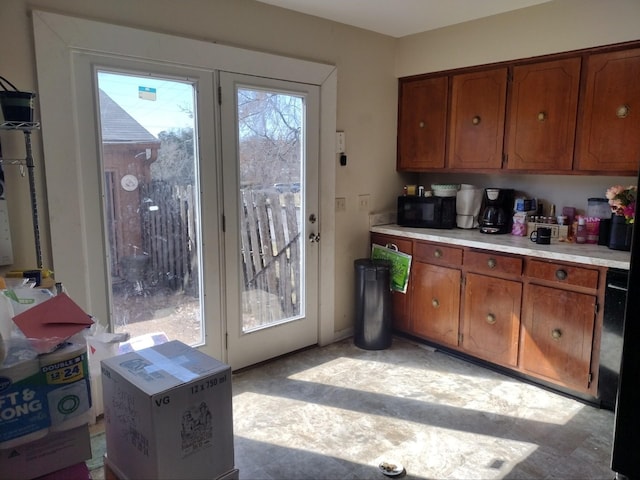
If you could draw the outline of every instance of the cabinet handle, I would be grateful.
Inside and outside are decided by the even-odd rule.
[[[540,122],[544,122],[547,118],[547,113],[543,111],[542,111],[537,114],[537,120]]]
[[[476,115],[472,119],[472,124],[475,125],[479,125],[481,121],[481,117]]]
[[[491,269],[495,268],[497,264],[497,261],[493,258],[489,258],[487,262],[488,267]]]
[[[439,249],[436,249],[434,252],[434,257],[439,258],[441,258],[443,256],[443,252]]]
[[[396,247],[398,246],[392,243],[387,243],[385,246],[386,248],[395,250],[396,251],[400,250]]]
[[[419,128],[425,128],[425,122],[421,121],[419,123]]]
[[[439,300],[437,298],[433,298],[432,301],[432,305],[434,308],[438,308],[440,305]]]
[[[486,319],[487,323],[492,325],[493,324],[496,322],[496,317],[494,314],[490,313],[488,313]]]
[[[625,104],[620,106],[616,109],[616,117],[622,119],[627,117],[630,111],[630,107]]]
[[[551,335],[553,339],[557,341],[561,339],[562,333],[560,329],[554,329],[551,331]]]
[[[559,280],[567,280],[565,279],[569,276],[568,275],[566,271],[562,269],[558,269],[555,274],[556,278]]]

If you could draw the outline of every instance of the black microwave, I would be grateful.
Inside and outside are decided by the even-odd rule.
[[[399,196],[397,206],[397,224],[400,226],[426,228],[436,228],[451,229],[456,227],[456,196],[448,197],[441,197]]]

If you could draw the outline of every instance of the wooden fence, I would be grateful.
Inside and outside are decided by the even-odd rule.
[[[280,192],[274,188],[264,189],[242,189],[241,194],[242,205],[240,219],[241,265],[244,283],[243,314],[249,319],[272,321],[279,315],[284,319],[300,314],[300,268],[301,242],[299,228],[300,196],[299,192]],[[150,258],[146,277],[150,286],[163,286],[197,295],[197,220],[194,205],[195,192],[192,186],[174,186],[157,181],[147,185],[141,185],[143,248]]]
[[[197,295],[198,290],[196,218],[194,200],[194,190],[191,185],[183,186],[170,185],[164,182],[157,181],[141,186],[141,212],[143,249],[149,256],[146,279],[150,286],[163,286]]]
[[[292,192],[281,193],[273,188],[271,189],[252,190],[246,189],[241,191],[242,208],[240,222],[240,234],[242,262],[245,290],[243,297],[243,311],[245,328],[257,327],[262,323],[269,323],[300,314],[301,293],[300,288],[300,274],[301,242],[299,225],[300,205],[300,194]]]

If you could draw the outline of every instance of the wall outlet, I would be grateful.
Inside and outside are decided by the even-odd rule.
[[[346,198],[342,197],[337,197],[335,200],[335,211],[338,212],[345,212],[346,210]]]
[[[369,212],[370,195],[368,194],[358,195],[358,208],[360,212]]]

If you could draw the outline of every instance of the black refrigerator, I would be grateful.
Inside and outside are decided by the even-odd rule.
[[[640,479],[640,338],[640,235],[636,226],[633,230],[629,278],[623,332],[623,345],[616,405],[611,467],[616,474],[616,479]]]

